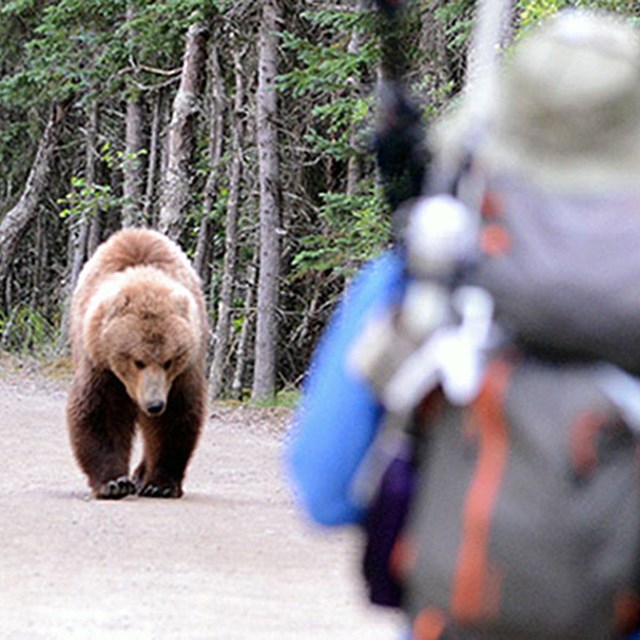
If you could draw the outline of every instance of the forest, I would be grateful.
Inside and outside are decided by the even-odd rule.
[[[211,326],[210,379],[212,396],[265,401],[300,385],[321,330],[354,271],[391,242],[391,208],[384,196],[372,149],[377,118],[377,96],[388,26],[367,0],[1,0],[0,15],[0,350],[44,356],[67,351],[66,317],[70,295],[83,265],[101,241],[121,226],[148,226],[161,230],[184,247],[205,285]],[[404,80],[420,107],[424,129],[463,88],[476,7],[474,0],[415,0],[409,3],[396,42],[401,44]],[[510,8],[504,50],[520,33],[561,8],[572,6],[608,9],[640,23],[638,0],[516,0]]]

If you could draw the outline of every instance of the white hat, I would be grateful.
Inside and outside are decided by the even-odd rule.
[[[518,44],[511,59],[507,61],[499,81],[495,105],[477,154],[489,167],[499,171],[516,173],[530,180],[555,189],[601,189],[640,186],[640,39],[637,31],[626,22],[608,15],[572,11],[560,13]]]
[[[434,136],[436,151],[444,155],[446,165],[458,154],[466,136],[477,135],[473,151],[476,158],[493,174],[509,175],[556,190],[607,190],[640,188],[640,35],[630,24],[613,15],[570,10],[555,15],[522,39],[505,62],[498,78],[496,90],[480,131],[472,131],[474,123],[469,121],[471,110],[468,103],[474,99],[473,94],[466,95],[458,112],[444,119]]]

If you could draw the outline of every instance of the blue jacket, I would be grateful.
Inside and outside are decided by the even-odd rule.
[[[350,486],[355,472],[377,429],[382,413],[382,407],[370,388],[349,370],[347,362],[349,352],[354,340],[360,333],[368,317],[400,300],[404,292],[406,281],[403,261],[396,252],[390,251],[363,268],[347,291],[322,338],[314,356],[304,390],[301,405],[296,414],[293,433],[287,454],[287,465],[301,503],[313,520],[324,525],[340,525],[357,522],[365,515],[350,497]]]

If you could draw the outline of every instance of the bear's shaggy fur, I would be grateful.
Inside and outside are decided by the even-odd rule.
[[[126,229],[116,233],[102,245],[84,267],[73,295],[70,322],[74,377],[67,407],[67,417],[72,449],[97,498],[121,498],[133,493],[153,497],[181,497],[185,470],[197,442],[206,412],[206,383],[204,368],[208,331],[205,306],[199,278],[178,246],[158,232],[142,229]],[[133,475],[128,475],[135,425],[142,431],[143,458]]]

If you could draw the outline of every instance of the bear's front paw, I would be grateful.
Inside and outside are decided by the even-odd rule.
[[[135,484],[126,476],[122,476],[103,483],[94,491],[96,499],[120,499],[130,495],[134,495],[136,492]]]
[[[171,482],[156,483],[152,481],[144,484],[139,490],[139,495],[143,497],[162,498],[180,498],[183,494],[182,488],[178,484]]]

